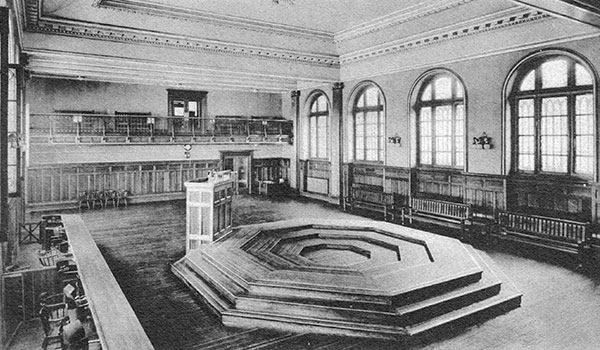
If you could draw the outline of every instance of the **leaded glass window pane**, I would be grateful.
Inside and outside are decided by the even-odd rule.
[[[568,78],[568,62],[563,59],[556,59],[550,61],[544,62],[541,66],[542,84],[542,88],[552,88],[563,87],[567,86]]]
[[[379,91],[375,88],[368,88],[366,91],[366,102],[367,106],[375,106],[379,105],[378,99],[379,97]]]
[[[310,150],[310,156],[312,157],[316,157],[317,155],[317,128],[316,117],[311,115],[310,120]]]
[[[535,70],[533,70],[527,74],[521,83],[520,89],[521,91],[525,91],[534,90],[535,88]]]
[[[452,96],[452,79],[449,77],[439,77],[434,80],[435,92],[435,98],[436,100],[445,99],[450,99]]]
[[[457,80],[456,81],[455,85],[456,91],[456,98],[464,98],[464,89],[461,82]]]
[[[575,78],[576,84],[577,86],[588,85],[592,85],[593,82],[592,77],[590,73],[586,68],[579,64],[575,64]]]
[[[318,137],[317,144],[318,148],[317,157],[322,158],[326,158],[327,154],[327,116],[319,116],[317,119],[317,139]]]
[[[567,103],[567,97],[557,97],[553,98],[546,98],[542,99],[542,105],[540,142],[542,163],[541,168],[542,171],[558,172],[567,172],[568,140],[568,126]]]
[[[318,98],[317,102],[318,108],[317,110],[321,112],[327,111],[327,103],[326,99],[324,95],[322,95]]]
[[[431,101],[432,99],[432,85],[430,84],[428,84],[424,90],[421,96],[421,101]]]
[[[594,126],[593,103],[593,94],[577,95],[576,97],[575,110],[576,115],[575,120],[575,173],[586,174],[593,174],[594,146]]]

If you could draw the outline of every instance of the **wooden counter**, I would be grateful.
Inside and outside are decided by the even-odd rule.
[[[102,348],[106,350],[135,349],[154,349],[134,312],[81,218],[77,215],[62,215],[63,222],[78,268],[79,273],[96,327]]]

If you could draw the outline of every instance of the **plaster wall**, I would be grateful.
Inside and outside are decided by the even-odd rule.
[[[27,88],[27,101],[30,105],[30,113],[49,113],[58,110],[90,110],[111,114],[115,111],[136,112],[150,112],[156,116],[166,116],[168,111],[166,87],[142,85],[56,79],[32,78],[29,82]],[[211,117],[218,115],[264,116],[282,116],[281,94],[273,93],[216,90],[207,92],[207,115]]]
[[[466,171],[471,173],[492,174],[506,174],[505,157],[506,143],[504,139],[503,86],[512,68],[521,60],[540,49],[555,48],[569,50],[588,60],[596,72],[600,67],[600,37],[563,42],[532,48],[505,52],[478,58],[469,58],[438,65],[433,64],[413,69],[403,70],[395,73],[376,75],[344,81],[344,114],[346,121],[350,120],[352,102],[349,97],[353,89],[362,81],[369,80],[380,86],[386,100],[386,137],[398,134],[402,139],[401,146],[386,144],[386,155],[385,166],[411,167],[411,148],[414,141],[414,132],[411,128],[410,117],[412,110],[409,100],[412,86],[422,74],[433,68],[444,68],[452,71],[464,81],[467,101],[467,150],[467,160]],[[493,140],[493,149],[484,150],[471,147],[468,141],[481,135],[485,131]],[[403,67],[404,56],[389,57],[396,61],[399,68]],[[441,56],[451,52],[440,48],[436,55]],[[374,62],[364,62],[370,67]]]

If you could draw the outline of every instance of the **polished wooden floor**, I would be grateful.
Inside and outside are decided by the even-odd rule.
[[[423,343],[401,344],[322,336],[287,334],[268,331],[225,328],[202,302],[194,299],[189,289],[171,273],[169,265],[184,254],[185,225],[185,203],[181,201],[154,204],[136,205],[125,208],[91,210],[82,212],[83,218],[115,276],[154,345],[158,349],[232,349],[251,348],[272,349],[428,349],[597,349],[600,343],[600,279],[581,274],[577,271],[490,248],[487,252],[523,293],[522,307],[485,323],[455,332],[442,338],[430,339]],[[307,218],[348,219],[357,217],[341,212],[335,207],[307,200],[274,199],[236,196],[234,208],[234,225],[240,225],[294,218]]]

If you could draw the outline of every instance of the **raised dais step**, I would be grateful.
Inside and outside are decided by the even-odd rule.
[[[173,272],[204,298],[221,317],[223,323],[228,326],[246,328],[258,327],[287,332],[311,333],[384,339],[404,339],[431,333],[445,328],[477,322],[519,306],[521,295],[486,255],[457,240],[386,223],[372,222],[327,222],[323,224],[308,224],[304,221],[287,221],[235,228],[230,235],[210,245],[202,246],[173,265]]]

